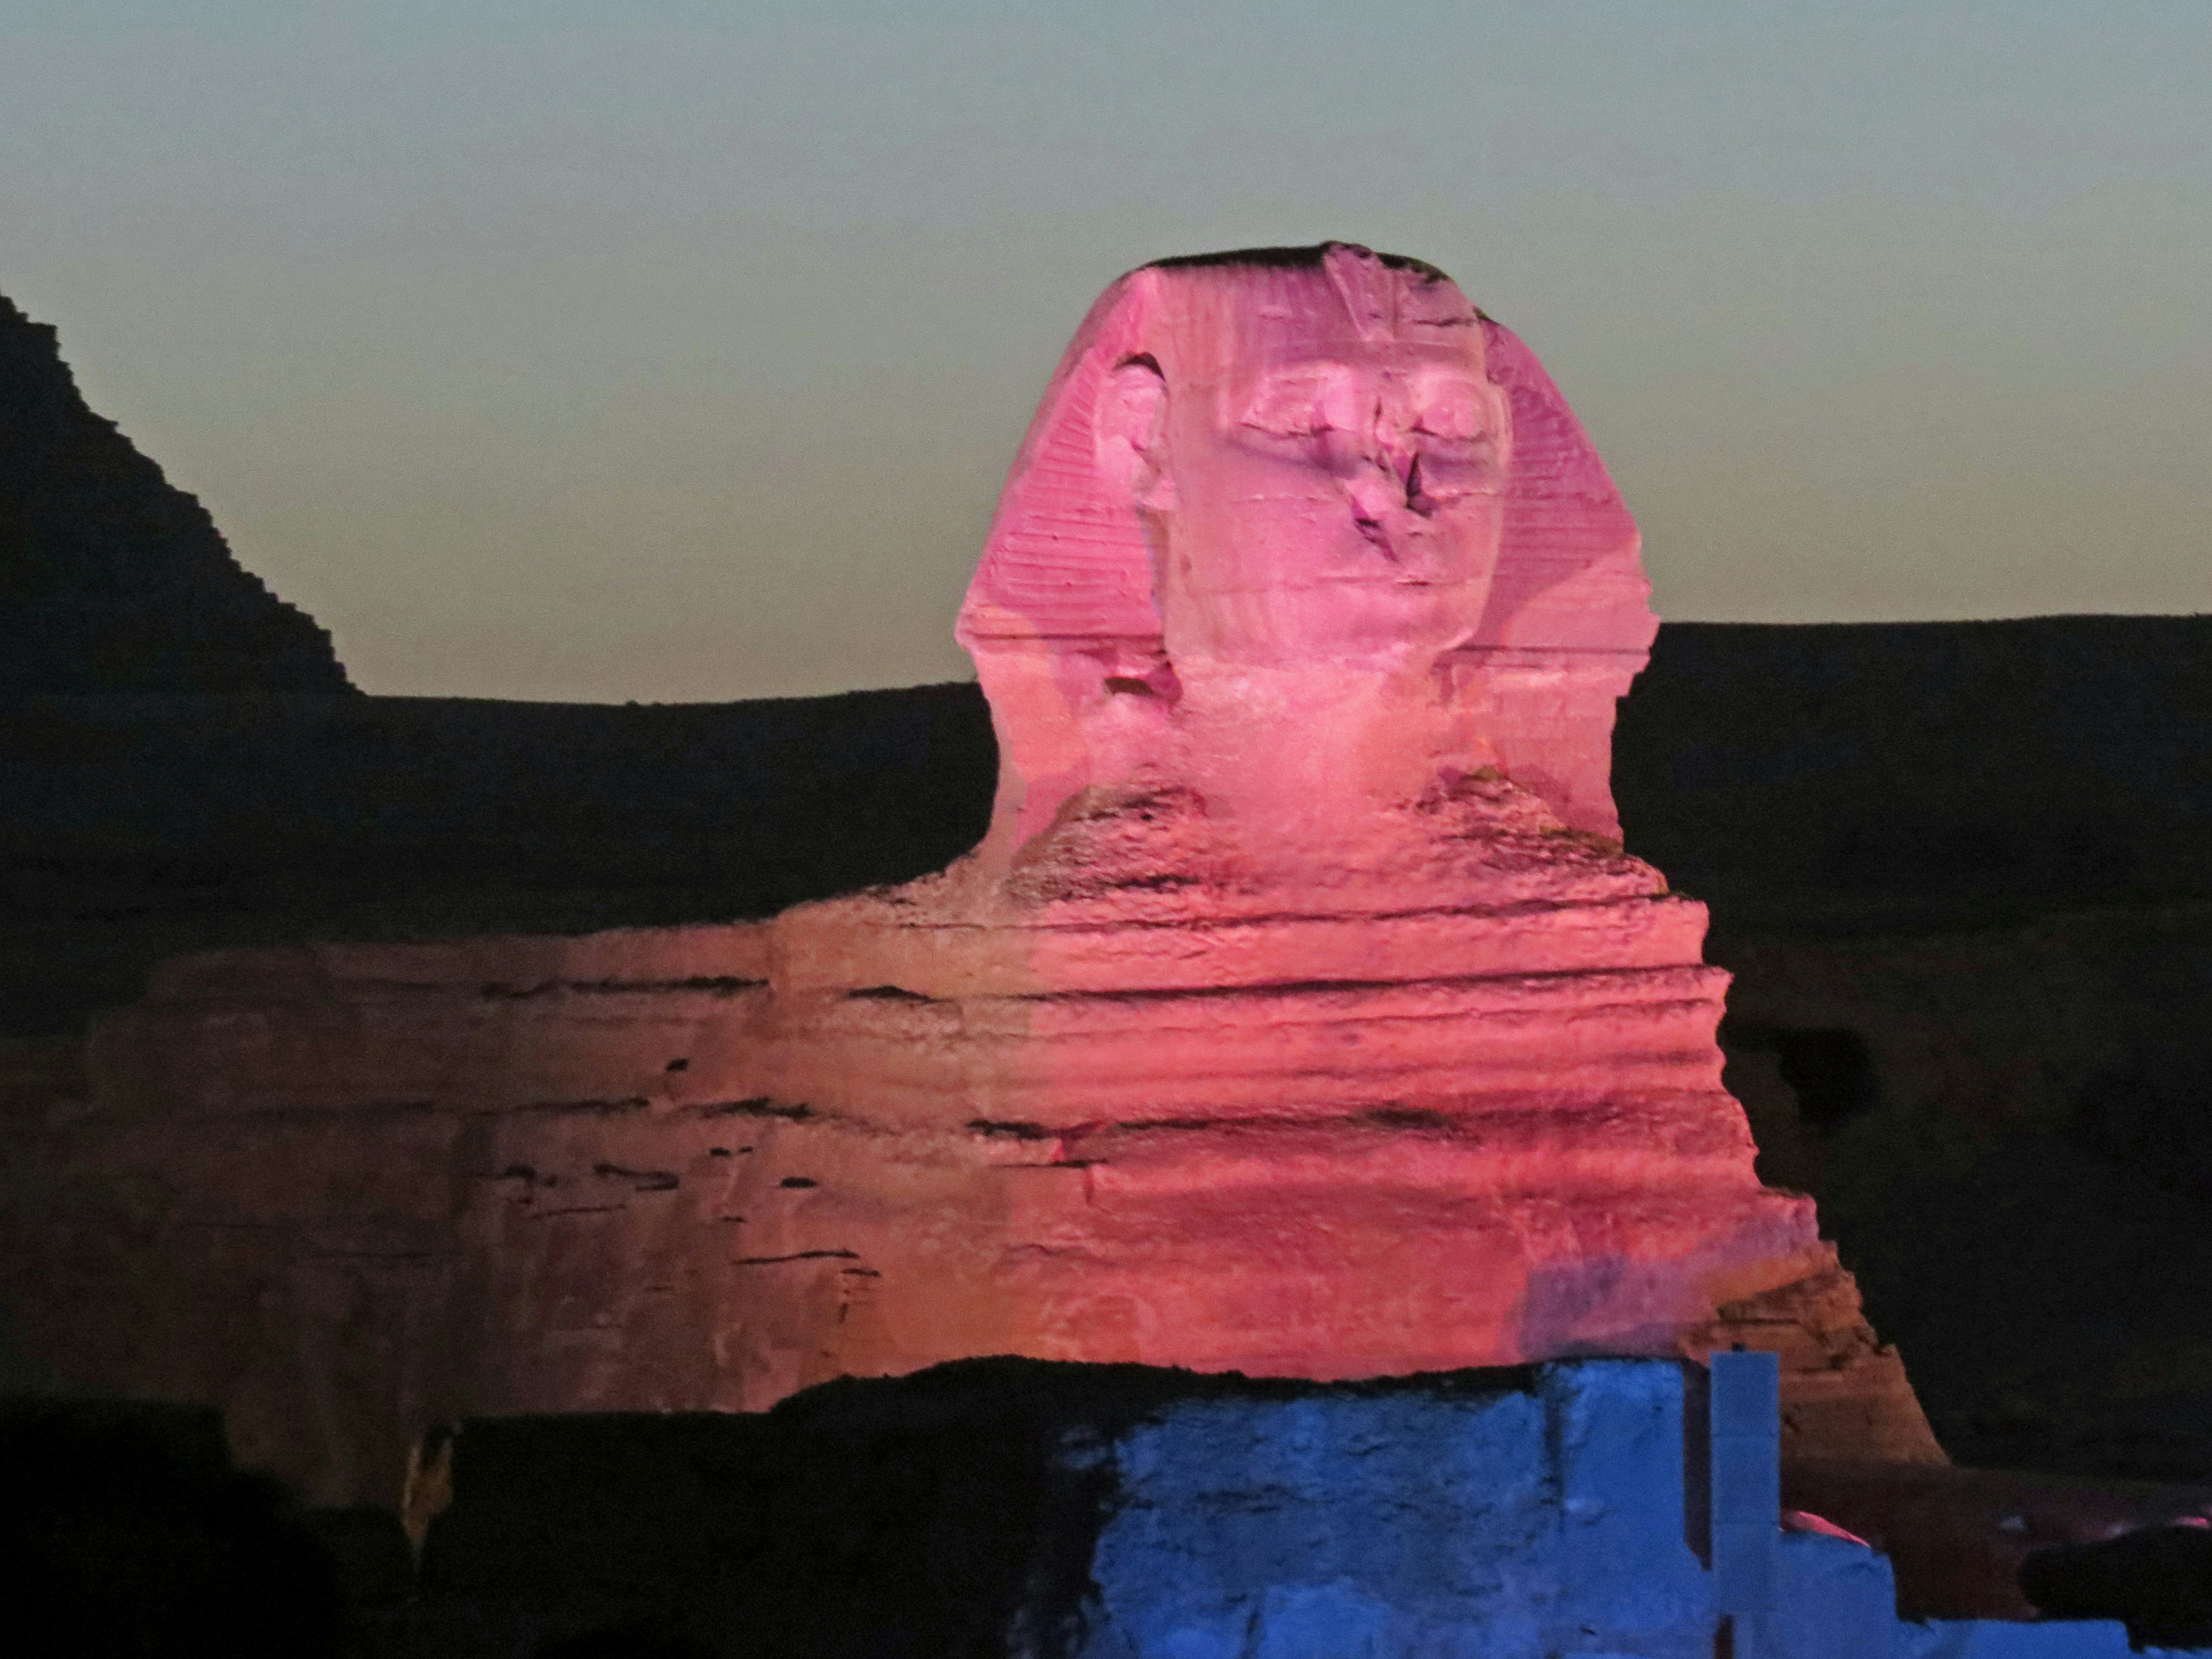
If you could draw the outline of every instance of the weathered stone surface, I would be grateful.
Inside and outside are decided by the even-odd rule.
[[[53,328],[34,323],[0,295],[0,696],[41,693],[350,692],[327,634],[236,563],[207,512],[194,497],[175,488],[115,427],[88,409],[59,354]]]
[[[225,1405],[242,1449],[337,1495],[392,1481],[412,1428],[441,1415],[601,1408],[763,1407],[811,1382],[993,1352],[1339,1379],[1601,1352],[1672,1356],[1739,1340],[1781,1347],[1795,1449],[1940,1459],[1894,1354],[1876,1344],[1804,1197],[1764,1188],[1713,1038],[1725,976],[1700,960],[1705,914],[1614,842],[1603,764],[1612,704],[1651,636],[1632,525],[1579,428],[1525,349],[1426,267],[1334,247],[1149,266],[1108,290],[1068,352],[1015,467],[962,620],[1000,731],[1001,785],[983,845],[942,874],[728,927],[208,956],[173,963],[91,1045],[92,1115],[49,1150],[131,1207],[132,1224],[94,1225],[40,1346],[119,1285],[143,1300],[76,1346],[95,1374]]]

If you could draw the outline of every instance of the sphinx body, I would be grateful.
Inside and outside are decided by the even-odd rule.
[[[68,1157],[170,1191],[169,1206],[98,1269],[138,1298],[100,1362],[133,1385],[225,1403],[243,1449],[332,1497],[381,1492],[414,1430],[441,1417],[526,1410],[763,1407],[810,1382],[995,1352],[1338,1379],[1594,1354],[1694,1354],[1733,1340],[1784,1351],[1787,1431],[1797,1455],[1940,1459],[1894,1352],[1877,1343],[1805,1197],[1764,1188],[1714,1040],[1726,975],[1702,963],[1705,911],[1619,847],[1606,777],[1612,713],[1652,635],[1633,526],[1575,420],[1527,350],[1431,268],[1337,245],[1146,266],[1107,290],[1064,357],[1016,463],[959,626],[992,704],[1003,767],[990,834],[943,874],[735,927],[420,947],[333,947],[185,959],[97,1035],[92,1067],[107,1110]]]

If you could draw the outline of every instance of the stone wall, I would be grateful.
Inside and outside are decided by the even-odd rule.
[[[507,1640],[655,1618],[713,1651],[1004,1653],[1072,1659],[1304,1659],[1364,1652],[1476,1659],[1545,1653],[1706,1659],[1716,1626],[1701,1436],[1701,1374],[1667,1362],[1586,1362],[1349,1384],[1198,1376],[1172,1370],[988,1360],[945,1366],[906,1379],[832,1382],[757,1418],[531,1420],[463,1425],[453,1444],[453,1505],[431,1525],[423,1562],[428,1601],[465,1598],[522,1626]],[[1781,1535],[1760,1652],[1781,1659],[1860,1659],[1895,1630],[1888,1565],[1864,1546],[1799,1531]]]

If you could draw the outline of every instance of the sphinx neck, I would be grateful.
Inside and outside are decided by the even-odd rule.
[[[1203,798],[1209,815],[1235,821],[1245,839],[1324,849],[1334,842],[1370,840],[1396,810],[1428,795],[1444,778],[1486,764],[1488,756],[1468,732],[1463,714],[1426,667],[1411,671],[1325,666],[1263,667],[1203,662],[1176,665],[1182,695],[1176,713],[1175,780]]]
[[[1332,848],[1371,842],[1406,820],[1401,809],[1456,777],[1496,763],[1466,708],[1433,670],[1307,664],[1259,666],[1206,659],[1177,659],[1171,674],[1139,679],[1143,668],[1036,647],[976,653],[998,736],[1002,769],[990,831],[967,870],[988,887],[1021,851],[1066,815],[1103,796],[1171,790],[1193,798],[1206,817],[1231,825],[1244,846],[1329,857]]]

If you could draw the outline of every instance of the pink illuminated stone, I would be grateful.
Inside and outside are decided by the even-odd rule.
[[[1797,1455],[1941,1460],[1895,1353],[1877,1342],[1805,1196],[1763,1188],[1714,1037],[1727,976],[1701,960],[1705,912],[1620,848],[1607,775],[1612,715],[1653,634],[1634,526],[1582,430],[1528,349],[1429,266],[1334,246],[1151,265],[1120,279],[1095,304],[1053,378],[1014,465],[958,623],[990,701],[1004,758],[992,827],[979,849],[942,874],[725,928],[188,958],[99,1036],[94,1073],[131,1123],[102,1157],[159,1171],[211,1225],[135,1267],[167,1305],[200,1298],[250,1335],[218,1362],[127,1343],[117,1366],[226,1403],[271,1461],[329,1495],[360,1489],[423,1420],[480,1412],[765,1407],[810,1382],[998,1352],[1337,1379],[1597,1353],[1692,1356],[1736,1340],[1783,1353],[1786,1450]],[[436,1272],[330,1265],[332,1231],[430,1252]]]
[[[1122,277],[1093,307],[1047,391],[1003,495],[958,628],[991,698],[1006,761],[994,842],[1024,842],[1079,790],[1149,772],[1303,798],[1322,779],[1322,811],[1474,765],[1501,765],[1575,827],[1617,834],[1607,782],[1613,704],[1642,663],[1653,631],[1634,526],[1574,417],[1528,349],[1431,268],[1340,246],[1255,259],[1167,263]],[[1276,805],[1271,828],[1295,825]]]
[[[1871,1547],[1866,1540],[1817,1515],[1801,1510],[1784,1508],[1781,1512],[1781,1522],[1784,1531],[1816,1534],[1865,1547]]]
[[[939,878],[795,910],[772,925],[779,1031],[757,1086],[823,1115],[789,1133],[841,1164],[817,1212],[883,1276],[840,1368],[894,1369],[957,1349],[1338,1378],[1598,1352],[1668,1354],[1746,1334],[1792,1345],[1800,1425],[1831,1411],[1864,1453],[1936,1455],[1893,1358],[1874,1343],[1804,1197],[1764,1188],[1713,1038],[1726,975],[1701,963],[1705,912],[1618,847],[1603,768],[1613,701],[1652,635],[1632,525],[1574,420],[1526,350],[1431,268],[1339,246],[1146,267],[1107,291],[1066,355],[1016,463],[960,623],[990,697],[1005,758],[993,828],[979,852]],[[903,1201],[881,1182],[948,1177],[981,1158],[992,1173],[970,1198]],[[927,1304],[899,1304],[895,1279],[933,1286]]]

